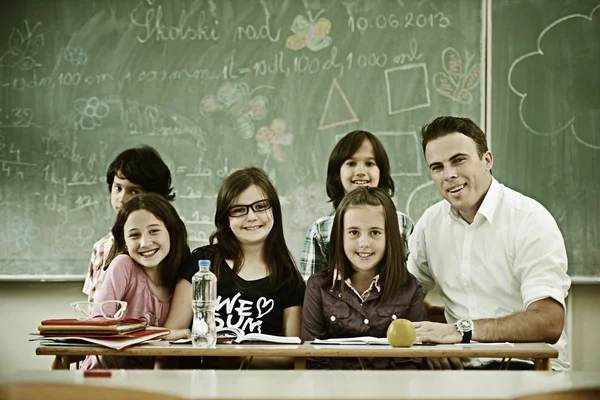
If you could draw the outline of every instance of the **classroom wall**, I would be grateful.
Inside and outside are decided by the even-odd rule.
[[[0,371],[15,370],[49,369],[52,359],[48,356],[35,356],[36,343],[27,341],[30,337],[27,333],[36,332],[39,321],[46,318],[59,318],[69,315],[69,302],[86,299],[81,292],[82,282],[34,283],[0,282],[0,314],[3,327],[2,339],[0,343]],[[572,327],[573,369],[580,371],[600,371],[600,361],[598,357],[600,345],[597,339],[600,335],[600,314],[596,305],[600,303],[600,284],[588,284],[584,285],[574,285],[571,290],[573,315],[572,316]],[[437,303],[439,298],[431,297],[432,302]]]

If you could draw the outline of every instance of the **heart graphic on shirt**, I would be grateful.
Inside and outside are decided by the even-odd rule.
[[[267,299],[263,297],[262,297],[258,299],[257,306],[258,316],[257,314],[257,319],[259,319],[263,316],[269,313],[274,307],[274,300],[272,299]]]

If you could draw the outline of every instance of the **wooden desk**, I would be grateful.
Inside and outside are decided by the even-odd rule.
[[[108,388],[123,388],[140,390],[188,399],[236,399],[247,400],[266,399],[299,400],[339,399],[352,400],[362,399],[453,400],[504,400],[528,394],[582,388],[600,387],[600,372],[545,372],[523,371],[255,371],[221,371],[207,370],[185,371],[154,371],[114,370],[111,378],[84,378],[82,371],[13,371],[0,373],[0,399],[17,399],[6,394],[10,385],[20,384],[23,391],[32,388],[35,383],[77,385],[89,394],[78,397],[72,396],[61,399],[91,399],[90,393],[99,393],[95,398],[100,398],[100,389],[90,390],[94,386]],[[54,392],[42,387],[47,398]],[[106,397],[116,400],[117,396]]]
[[[262,356],[281,357],[293,357],[295,361],[295,369],[305,369],[307,357],[355,357],[359,358],[378,357],[428,357],[491,358],[531,358],[535,360],[537,370],[550,370],[550,359],[558,357],[558,351],[544,343],[517,343],[513,345],[484,345],[480,344],[466,345],[451,345],[415,346],[408,348],[395,348],[388,346],[373,345],[369,346],[314,345],[308,342],[301,345],[260,345],[256,344],[234,345],[218,345],[214,348],[194,348],[190,345],[171,345],[165,342],[157,342],[133,347],[120,351],[99,347],[45,347],[39,346],[36,350],[36,355],[54,355],[58,359],[52,364],[58,369],[68,369],[68,363],[65,367],[64,356],[99,355],[126,356],[207,356],[230,357],[258,357]]]

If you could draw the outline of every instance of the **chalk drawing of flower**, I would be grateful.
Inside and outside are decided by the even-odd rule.
[[[9,37],[9,48],[0,58],[0,65],[5,66],[17,67],[22,70],[30,70],[41,65],[34,58],[41,50],[44,46],[44,37],[42,34],[34,35],[35,31],[42,24],[39,22],[30,29],[28,21],[25,19],[25,33],[14,27]]]
[[[285,155],[282,146],[289,146],[293,141],[293,134],[286,132],[287,126],[285,119],[280,118],[274,118],[270,126],[264,126],[259,128],[255,136],[259,154],[270,156],[275,160],[282,163],[285,159]]]
[[[75,104],[75,108],[78,115],[76,123],[82,130],[91,130],[102,125],[102,120],[108,115],[110,108],[108,104],[100,100],[96,97],[91,97],[88,99],[81,98],[76,100]]]
[[[30,247],[34,239],[40,236],[41,230],[33,224],[32,220],[28,218],[22,220],[19,216],[14,216],[11,221],[10,229],[3,233],[5,242],[14,244],[17,250],[22,250]]]
[[[302,15],[297,15],[292,22],[291,30],[294,34],[289,36],[286,41],[286,48],[296,51],[306,48],[314,52],[319,51],[329,46],[332,42],[332,38],[328,36],[331,30],[331,21],[325,18],[318,18],[325,11],[322,10],[313,18],[309,10],[308,13],[309,19]]]
[[[433,80],[434,87],[438,93],[449,98],[458,103],[465,104],[470,104],[473,100],[471,92],[478,84],[480,80],[481,70],[480,64],[472,64],[474,56],[467,53],[466,63],[464,62],[458,52],[454,49],[450,47],[445,49],[442,53],[442,66],[445,72],[439,72],[434,75]]]
[[[70,46],[65,49],[64,54],[64,58],[72,64],[75,65],[84,65],[88,62],[88,57],[84,50],[80,47],[70,47]]]
[[[205,97],[201,100],[200,108],[201,114],[208,114],[222,111],[230,113],[235,119],[238,131],[243,138],[248,139],[254,137],[255,133],[254,121],[258,121],[267,117],[269,101],[267,97],[253,94],[260,89],[275,89],[271,86],[259,86],[251,90],[246,83],[224,82],[217,90],[216,96],[212,94]]]

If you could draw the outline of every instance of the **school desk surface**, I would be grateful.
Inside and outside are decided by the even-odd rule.
[[[558,357],[558,352],[546,343],[484,344],[417,346],[406,348],[394,348],[390,346],[366,345],[314,345],[309,342],[298,345],[266,345],[252,344],[230,345],[218,345],[214,348],[195,348],[190,345],[171,345],[165,342],[157,342],[132,347],[119,351],[101,347],[73,347],[39,346],[36,350],[36,355],[55,355],[56,359],[52,366],[56,369],[68,369],[65,360],[70,356],[95,355],[134,356],[208,356],[231,357],[258,357],[263,356],[286,357],[295,357],[295,369],[305,369],[307,357],[355,357],[359,358],[374,357],[428,357],[507,358],[532,358],[536,360],[536,369],[545,371],[550,370],[550,359]]]
[[[101,398],[90,394],[107,395],[113,389],[111,400],[119,399],[118,390],[128,389],[127,400],[144,396],[133,396],[131,391],[141,391],[187,399],[273,399],[292,400],[339,399],[350,400],[357,399],[462,400],[503,400],[531,394],[575,389],[600,387],[600,372],[546,372],[524,371],[251,371],[220,371],[208,370],[186,371],[155,371],[114,370],[111,377],[85,378],[82,371],[16,371],[0,373],[0,398],[11,400],[24,399],[38,388],[51,395],[53,389],[60,388],[63,400],[86,393],[82,399]],[[158,397],[149,395],[145,399],[153,399]]]

